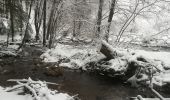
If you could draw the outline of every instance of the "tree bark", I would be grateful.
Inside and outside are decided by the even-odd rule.
[[[56,7],[56,3],[55,0],[53,2],[53,3],[51,11],[50,18],[48,23],[49,23],[47,35],[47,37],[49,40],[49,46],[48,44],[50,50],[52,47],[54,34],[55,30],[54,32],[55,24],[55,19],[56,15],[55,17],[56,10],[55,12],[56,8],[54,7]]]
[[[47,45],[46,44],[46,0],[44,0],[44,7],[43,11],[44,11],[43,24],[43,46]]]
[[[39,39],[39,33],[42,21],[43,15],[43,7],[42,9],[43,0],[41,0],[37,2],[35,9],[35,21],[34,22],[35,24],[36,36],[35,35],[36,43]]]
[[[108,24],[105,36],[105,40],[108,42],[109,35],[111,23],[114,13],[116,0],[112,0],[111,5],[109,16],[108,20]]]
[[[29,10],[28,19],[26,25],[25,33],[23,38],[22,41],[21,45],[18,47],[18,49],[19,51],[21,47],[22,48],[25,43],[27,34],[28,34],[28,29],[29,21],[31,14],[31,9],[33,4],[33,0],[31,0],[31,2]]]
[[[8,4],[9,0],[5,0],[5,9],[6,19],[8,19]]]
[[[14,11],[13,13],[14,1],[12,0],[10,0],[9,4],[10,8],[10,17],[11,27],[9,28],[11,28],[12,42],[14,42],[14,16],[13,15]]]
[[[113,59],[114,59],[117,54],[117,52],[113,50],[113,47],[104,40],[102,40],[101,45],[100,52],[105,55],[108,60]]]
[[[76,22],[74,17],[73,20],[73,38],[76,37]]]
[[[99,4],[98,13],[97,26],[97,32],[96,36],[99,37],[101,30],[101,26],[102,16],[102,12],[103,8],[104,0],[99,0]]]
[[[53,26],[52,27],[54,16],[55,18],[54,14],[55,4],[55,0],[53,2],[53,3],[52,7],[50,11],[50,17],[49,15],[48,25],[46,38],[48,41],[51,33],[51,29]]]

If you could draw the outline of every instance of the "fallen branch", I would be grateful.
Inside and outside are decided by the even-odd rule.
[[[18,82],[16,81],[23,82],[29,82],[29,80],[25,79],[10,79],[6,81],[13,82]],[[44,84],[55,85],[60,85],[60,84],[49,82],[47,82],[43,81]],[[38,81],[32,81],[34,80],[30,81],[33,82],[30,84],[40,84],[36,82]]]
[[[46,87],[46,83],[47,84],[60,85],[58,84],[49,82],[35,81],[34,81],[30,78],[26,79],[21,79],[23,80],[19,79],[10,79],[7,81],[14,82],[18,83],[19,84],[11,88],[6,90],[6,92],[10,92],[20,88],[27,89],[30,93],[31,91],[31,93],[35,99],[36,100],[40,100],[40,97],[42,93],[41,94],[41,90],[42,88],[46,88],[49,89]],[[25,91],[23,92],[28,92],[26,91]]]
[[[33,94],[35,99],[38,100],[39,100],[39,98],[37,94],[39,94],[35,92],[38,92],[34,89],[32,88],[34,87],[29,86],[31,85],[27,83],[27,84],[22,83],[18,81],[16,82],[21,85],[22,85],[26,88]]]
[[[9,89],[4,90],[7,92],[10,92],[19,88],[24,87],[24,85],[17,85]]]
[[[165,98],[161,95],[154,89],[152,88],[150,88],[153,93],[159,98],[161,99],[159,100],[165,100]]]

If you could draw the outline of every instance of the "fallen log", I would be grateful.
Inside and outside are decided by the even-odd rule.
[[[106,56],[107,58],[107,60],[114,59],[117,54],[116,51],[114,51],[112,46],[106,42],[107,41],[102,40],[101,45],[100,52]]]
[[[118,75],[125,78],[122,79],[128,80],[127,81],[132,84],[132,86],[136,85],[137,87],[137,83],[148,84],[150,76],[151,75],[155,75],[152,77],[156,77],[154,79],[155,84],[153,85],[158,86],[164,86],[168,85],[165,83],[169,83],[169,79],[166,77],[170,74],[166,74],[170,71],[165,69],[164,61],[157,58],[155,58],[155,56],[156,54],[151,52],[153,55],[153,57],[149,57],[152,56],[149,51],[147,54],[145,51],[138,52],[137,50],[135,51],[131,50],[131,51],[124,49],[115,48],[111,45],[106,42],[107,41],[101,40],[101,45],[100,52],[104,55],[105,55],[107,59],[104,59],[104,62],[106,62],[106,64],[100,64],[102,63],[98,62],[97,66],[93,68],[93,69],[102,74],[116,76],[118,72],[122,72]],[[136,73],[137,68],[138,69],[141,68],[137,75]],[[163,79],[164,78],[165,78],[167,79]]]

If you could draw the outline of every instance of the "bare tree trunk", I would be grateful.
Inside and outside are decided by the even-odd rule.
[[[7,33],[7,46],[8,48],[9,40],[9,36],[10,34],[8,30]]]
[[[2,6],[3,12],[2,11],[3,15],[2,13],[1,16],[2,18],[5,13],[5,8],[6,8],[5,4],[5,0],[1,1],[4,2],[2,4],[3,8]]]
[[[35,35],[36,43],[39,39],[39,33],[42,21],[43,15],[43,10],[42,6],[43,2],[42,1],[44,0],[40,0],[39,2],[38,0],[35,8],[35,18],[34,25],[35,23],[36,36]]]
[[[76,37],[76,22],[74,17],[73,20],[73,38]]]
[[[35,35],[36,43],[39,39],[39,29],[38,28],[34,29],[36,30],[36,37]]]
[[[59,1],[54,0],[53,3],[51,10],[50,17],[48,22],[47,37],[48,39],[49,37],[49,42],[48,47],[51,48],[52,48],[54,41],[56,33],[56,31],[58,28],[60,24],[59,24],[61,20],[60,16],[61,18],[61,11],[59,10],[63,7],[62,4],[63,4],[62,1],[64,0],[57,0]]]
[[[44,0],[44,7],[43,11],[44,11],[43,24],[43,46],[47,45],[46,44],[46,0]]]
[[[13,14],[14,12],[13,11],[14,7],[13,9],[14,5],[14,1],[12,0],[10,0],[9,4],[10,8],[10,16],[11,28],[10,26],[11,30],[12,38],[12,42],[14,42],[14,18]]]
[[[8,8],[9,0],[5,0],[6,12],[5,10],[6,16],[7,20],[8,18],[8,14],[9,6]]]
[[[52,26],[53,21],[52,23],[54,10],[55,2],[54,0],[53,2],[52,9],[51,9],[48,23],[47,34],[46,39],[49,40],[51,28]]]
[[[49,40],[49,38],[50,32],[49,34],[51,25],[52,15],[50,13],[50,17],[48,23],[47,33],[46,36],[46,40]]]
[[[49,43],[49,49],[53,48],[52,47],[54,35],[54,33],[51,33]]]
[[[49,45],[48,45],[51,50],[52,45],[53,41],[54,30],[53,32],[54,29],[54,25],[55,21],[54,23],[55,19],[55,12],[56,14],[55,8],[56,4],[55,6],[56,1],[54,0],[53,3],[51,11],[50,18],[48,23],[49,23],[47,35],[47,37],[49,40]]]
[[[78,26],[78,34],[81,34],[81,28],[82,24],[81,19],[79,19]]]
[[[5,5],[6,9],[6,12],[5,10],[7,20],[8,18],[8,8],[9,0],[6,0],[5,3],[6,7]],[[7,41],[6,39],[7,45],[6,45],[8,48],[9,40],[9,33],[10,35],[9,31],[6,30],[7,34]]]
[[[24,43],[25,44],[27,33],[28,35],[28,29],[29,21],[31,13],[31,9],[33,4],[33,0],[31,0],[31,2],[29,10],[28,19],[26,25],[25,33],[23,38],[22,41],[21,45],[18,47],[18,50],[23,47]]]
[[[102,12],[103,8],[104,0],[99,0],[99,6],[98,13],[97,26],[97,32],[96,36],[99,37],[101,32],[101,26],[102,16]]]
[[[114,13],[116,0],[112,0],[111,5],[109,16],[108,20],[108,24],[107,29],[105,35],[105,40],[108,42],[109,35],[111,23]]]

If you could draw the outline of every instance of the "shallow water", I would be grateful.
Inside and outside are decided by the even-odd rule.
[[[92,74],[81,72],[68,71],[64,71],[64,75],[58,78],[53,78],[49,77],[48,79],[44,79],[52,82],[56,82],[62,85],[60,86],[52,86],[50,87],[54,89],[56,88],[60,90],[68,93],[72,95],[78,94],[78,97],[82,99],[80,100],[129,100],[130,97],[135,97],[133,96],[141,95],[145,97],[151,97],[151,94],[147,94],[146,91],[137,89],[138,88],[131,88],[128,86],[123,85],[120,81],[116,80],[103,76]]]
[[[153,97],[153,96],[150,91],[143,88],[132,88],[128,85],[124,85],[121,81],[115,80],[112,78],[107,77],[90,73],[65,69],[64,68],[63,75],[58,77],[47,76],[44,74],[45,68],[45,67],[49,67],[50,65],[42,63],[38,60],[40,59],[36,57],[34,58],[30,58],[34,56],[29,55],[31,56],[23,58],[6,58],[1,60],[3,61],[0,61],[0,66],[4,69],[8,71],[8,73],[2,74],[0,74],[0,85],[3,86],[8,86],[16,84],[14,83],[8,82],[5,80],[12,79],[21,79],[30,77],[35,80],[43,80],[60,84],[59,86],[49,86],[50,88],[60,90],[58,91],[69,93],[70,95],[74,95],[78,94],[78,97],[82,100],[129,100],[130,97],[135,97],[133,96],[141,95],[144,97]],[[162,94],[165,96],[170,97],[170,94]],[[39,66],[36,65],[39,64]]]
[[[129,97],[140,95],[145,96],[152,96],[135,88],[131,88],[128,86],[123,85],[120,81],[114,80],[110,78],[104,76],[93,74],[91,74],[86,72],[76,71],[66,69],[63,71],[63,75],[58,77],[46,76],[44,73],[44,68],[42,67],[37,70],[32,70],[32,68],[36,67],[32,63],[33,61],[31,60],[19,59],[14,62],[16,63],[11,63],[6,65],[6,69],[11,70],[9,73],[0,75],[0,85],[3,86],[10,86],[16,84],[14,83],[8,82],[5,80],[12,79],[21,79],[30,77],[35,80],[39,80],[57,83],[61,85],[58,86],[52,85],[49,86],[50,88],[60,90],[58,91],[69,93],[70,95],[74,95],[78,94],[78,97],[82,100],[129,100]]]

